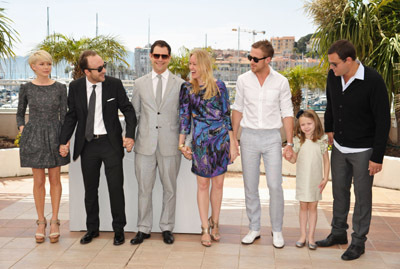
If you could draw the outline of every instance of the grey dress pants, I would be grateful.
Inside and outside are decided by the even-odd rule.
[[[246,211],[249,219],[249,229],[253,231],[260,231],[261,206],[258,186],[260,177],[260,161],[262,156],[265,168],[266,176],[270,199],[269,204],[269,210],[272,232],[282,232],[284,209],[284,199],[282,185],[282,143],[279,129],[263,129],[259,130],[243,128],[240,140],[240,146],[245,192]]]

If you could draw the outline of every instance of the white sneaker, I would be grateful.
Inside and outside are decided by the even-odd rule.
[[[255,240],[260,238],[260,231],[254,231],[250,230],[247,235],[243,238],[241,242],[243,243],[241,244],[252,244]]]
[[[284,239],[282,233],[283,232],[272,232],[273,240],[273,246],[276,248],[283,248],[285,243],[284,244]]]

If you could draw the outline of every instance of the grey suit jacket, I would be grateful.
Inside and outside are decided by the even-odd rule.
[[[136,113],[138,124],[134,149],[135,153],[146,155],[150,155],[154,154],[158,144],[162,156],[171,156],[181,154],[178,150],[179,134],[179,95],[181,86],[184,81],[180,78],[170,73],[169,74],[167,85],[160,107],[157,106],[153,89],[152,74],[148,74],[135,80],[132,99],[132,103]]]

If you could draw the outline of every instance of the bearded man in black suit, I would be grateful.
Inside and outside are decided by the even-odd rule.
[[[114,245],[119,245],[125,243],[124,228],[126,224],[124,192],[123,187],[123,166],[122,161],[124,154],[123,146],[130,152],[134,144],[134,134],[137,120],[134,109],[127,96],[121,80],[106,76],[106,64],[96,52],[88,50],[80,54],[79,65],[85,76],[70,83],[69,87],[68,104],[69,109],[62,127],[60,138],[60,155],[67,155],[69,148],[69,141],[77,124],[75,136],[73,159],[76,160],[80,155],[85,191],[85,206],[87,217],[86,221],[87,231],[79,243],[84,244],[90,243],[92,239],[99,236],[99,227],[100,223],[99,216],[98,191],[101,166],[103,162],[109,191],[111,211],[113,220],[112,226],[115,233],[114,240]],[[119,109],[125,117],[126,127],[126,134],[124,139],[122,136],[122,129],[118,114]]]

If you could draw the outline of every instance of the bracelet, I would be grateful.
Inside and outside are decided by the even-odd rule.
[[[287,143],[287,145],[293,147],[295,145],[292,143]]]
[[[184,146],[185,148],[185,144],[181,144],[178,146],[178,150],[181,150]]]

